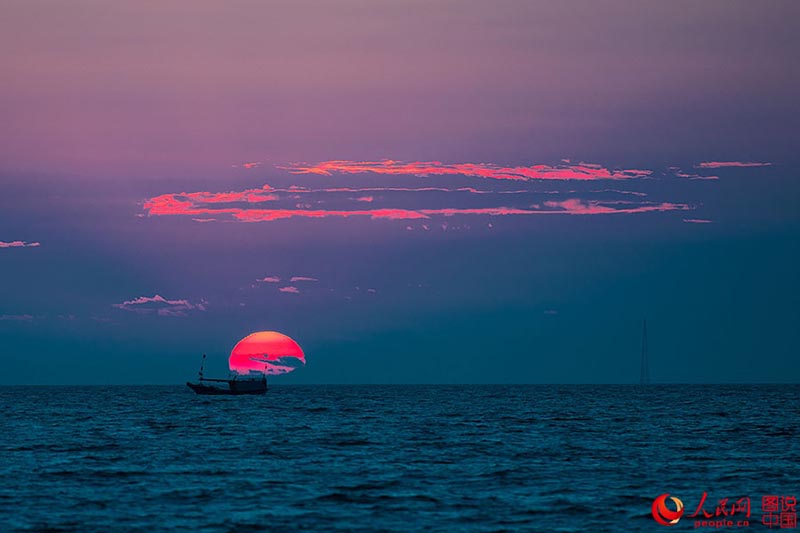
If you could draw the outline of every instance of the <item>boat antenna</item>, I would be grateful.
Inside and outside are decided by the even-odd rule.
[[[642,326],[641,362],[640,371],[640,384],[650,384],[648,359],[647,330],[647,326],[646,319],[643,319]]]
[[[205,352],[202,356],[200,368],[199,373],[199,379],[203,381],[204,369],[204,365],[206,357],[206,356]]]

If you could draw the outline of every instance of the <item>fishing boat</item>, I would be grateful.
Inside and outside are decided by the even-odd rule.
[[[199,373],[198,383],[188,382],[185,384],[196,393],[202,395],[246,395],[265,394],[268,388],[266,378],[266,372],[262,373],[252,373],[244,376],[234,375],[231,379],[211,378],[204,378],[204,365],[206,357],[204,353],[202,360]]]

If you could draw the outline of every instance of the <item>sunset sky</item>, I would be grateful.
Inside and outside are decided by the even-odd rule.
[[[8,0],[0,12],[0,383],[176,383],[195,376],[202,352],[208,353],[207,374],[224,374],[230,349],[250,332],[279,331],[299,342],[308,364],[275,383],[626,383],[638,381],[641,319],[648,317],[651,379],[658,382],[798,381],[800,218],[800,59],[800,3],[788,1],[333,2]]]

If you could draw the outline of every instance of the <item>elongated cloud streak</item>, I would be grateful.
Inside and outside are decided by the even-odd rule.
[[[457,216],[490,216],[563,214],[578,215],[627,214],[690,209],[686,204],[645,201],[646,193],[607,188],[581,192],[576,189],[539,191],[530,184],[516,190],[484,190],[469,186],[453,187],[406,187],[393,185],[385,187],[360,187],[344,186],[316,189],[294,185],[279,189],[266,185],[260,188],[216,193],[203,191],[165,194],[151,198],[143,204],[148,216],[190,216],[194,220],[213,221],[265,222],[297,218],[340,218],[361,217],[377,220],[409,220]],[[461,176],[520,182],[539,180],[580,180],[584,181],[633,179],[649,176],[650,170],[612,170],[595,164],[566,162],[560,166],[538,165],[527,167],[506,167],[489,164],[446,164],[439,162],[404,163],[390,160],[375,162],[358,162],[337,160],[311,165],[296,165],[288,168],[292,173],[321,175],[371,173],[395,176]],[[588,198],[584,195],[604,195],[610,194],[639,197],[636,201],[616,201]],[[568,199],[533,203],[536,195],[563,195]],[[453,193],[452,202],[436,194],[417,199],[417,193]],[[290,282],[311,280],[295,277]],[[262,282],[279,282],[263,278]]]
[[[311,218],[318,219],[334,217],[342,218],[357,217],[367,217],[371,219],[400,220],[426,219],[436,216],[471,215],[501,216],[509,215],[556,214],[591,215],[612,214],[628,214],[661,211],[685,210],[690,208],[685,204],[667,202],[663,203],[589,200],[577,198],[516,206],[462,207],[423,208],[417,209],[394,207],[367,209],[314,209],[304,204],[289,208],[266,208],[250,205],[246,197],[240,202],[232,202],[225,206],[214,203],[197,204],[186,195],[162,195],[144,203],[149,216],[195,216],[199,214],[214,215],[216,220],[224,219],[243,222],[264,222],[295,218]],[[257,281],[266,282],[279,282],[279,278],[268,277]],[[193,196],[206,199],[211,192]]]
[[[720,178],[715,175],[702,175],[695,173],[689,172],[685,172],[675,167],[671,167],[670,169],[676,177],[681,178],[692,180],[717,180]]]
[[[0,249],[8,248],[29,247],[39,247],[41,243],[37,242],[27,242],[17,240],[19,241],[4,242],[0,240]]]
[[[539,214],[546,213],[552,214],[559,213],[574,215],[626,214],[654,212],[679,211],[691,209],[689,205],[667,202],[657,203],[637,204],[629,202],[618,202],[606,203],[595,201],[586,201],[579,199],[571,199],[563,201],[544,202],[544,206],[555,209],[551,211],[540,211]]]
[[[477,215],[494,216],[517,215],[555,215],[559,214],[582,215],[626,214],[673,211],[690,209],[689,205],[674,203],[622,203],[618,202],[606,203],[576,199],[563,200],[565,201],[544,202],[541,206],[537,205],[526,208],[506,207],[454,208],[420,209],[416,210],[406,209],[341,210],[307,209],[254,209],[240,208],[223,210],[223,212],[230,214],[234,220],[245,222],[266,222],[292,218],[367,217],[374,219],[397,220],[426,219],[436,216]],[[182,213],[169,213],[175,215]]]
[[[251,189],[239,192],[215,193],[202,192],[188,193],[181,193],[181,195],[199,204],[209,204],[237,202],[255,203],[278,200],[277,195],[266,193],[271,188],[267,187],[260,189]]]
[[[448,164],[436,161],[428,162],[403,162],[391,160],[375,161],[361,161],[334,160],[311,164],[300,163],[279,168],[297,174],[313,174],[322,175],[371,173],[389,175],[437,176],[450,175],[458,175],[501,180],[617,180],[647,177],[653,172],[649,170],[611,170],[600,165],[587,163],[567,164],[558,166],[542,165],[508,167],[485,163],[470,163]]]
[[[725,162],[713,161],[708,162],[702,162],[695,166],[695,168],[706,169],[734,168],[764,167],[773,165],[769,162],[749,162],[729,161]]]
[[[140,313],[156,313],[161,316],[185,316],[187,311],[193,310],[202,311],[206,311],[205,302],[196,303],[192,303],[185,299],[173,300],[169,300],[157,294],[152,297],[141,296],[134,299],[117,304],[113,304],[113,307],[128,311]]]
[[[248,170],[260,167],[263,163],[260,161],[254,161],[250,162],[244,162],[240,164],[232,164],[231,167],[234,168],[239,168],[248,169]]]
[[[538,192],[530,190],[483,190],[470,187],[449,188],[437,187],[373,187],[365,188],[343,187],[314,189],[296,186],[285,188],[275,188],[265,184],[262,188],[217,193],[204,191],[200,192],[163,194],[149,199],[144,203],[144,208],[149,215],[193,215],[192,220],[199,223],[213,222],[218,220],[208,215],[235,214],[239,209],[234,207],[224,208],[220,204],[256,204],[277,202],[282,194],[297,195],[351,193],[422,193],[435,192],[474,195],[523,195]],[[606,193],[624,195],[646,196],[646,193],[613,189],[599,189],[585,192],[590,193]],[[351,199],[362,203],[374,203],[375,197],[371,195]],[[578,191],[541,191],[537,194],[553,194],[578,193]],[[299,210],[303,205],[295,205]]]
[[[31,321],[35,318],[31,315],[27,314],[23,314],[21,315],[0,315],[0,321]]]

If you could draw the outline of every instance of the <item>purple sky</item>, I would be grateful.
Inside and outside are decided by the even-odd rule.
[[[197,354],[206,351],[221,364],[236,341],[254,330],[278,330],[298,340],[309,366],[283,379],[310,382],[629,382],[638,377],[638,322],[650,318],[654,378],[663,381],[743,381],[798,380],[785,368],[797,343],[798,283],[794,270],[800,224],[797,137],[800,120],[800,36],[796,29],[800,6],[794,1],[544,2],[135,2],[10,0],[0,10],[0,185],[0,365],[3,382],[178,382],[193,371]]]

